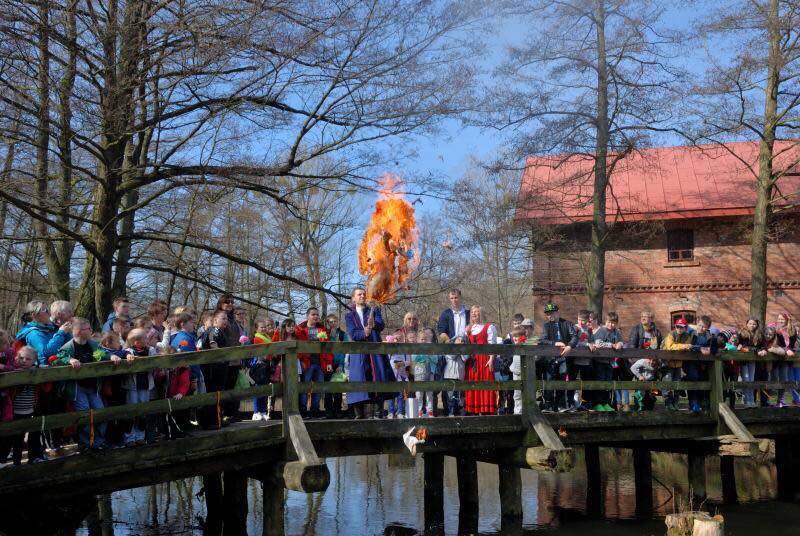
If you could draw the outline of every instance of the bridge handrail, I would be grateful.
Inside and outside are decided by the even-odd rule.
[[[296,353],[337,353],[416,354],[436,355],[451,354],[469,355],[484,354],[514,356],[560,357],[561,348],[547,345],[496,345],[399,343],[284,341],[269,344],[242,346],[200,351],[137,358],[132,364],[124,362],[117,365],[107,362],[84,364],[79,370],[66,366],[58,366],[0,373],[0,389],[21,385],[27,385],[129,374],[163,368],[169,368],[229,361],[237,361],[256,356]],[[789,358],[771,355],[761,357],[751,352],[725,352],[715,356],[692,352],[626,348],[621,350],[597,349],[594,353],[584,348],[574,348],[568,357],[590,357],[597,360],[606,360],[612,358],[636,359],[649,358],[660,360],[729,361],[788,362],[800,361],[800,357]]]

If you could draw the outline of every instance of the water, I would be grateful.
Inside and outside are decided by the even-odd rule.
[[[525,534],[547,533],[560,536],[573,534],[618,535],[665,534],[663,516],[686,501],[686,456],[653,453],[653,494],[656,519],[634,520],[635,500],[631,453],[627,450],[601,449],[604,520],[590,520],[585,517],[585,470],[580,453],[572,473],[552,474],[526,470],[522,472],[524,517],[523,524]],[[332,482],[326,492],[313,494],[287,492],[285,523],[286,534],[381,535],[390,524],[420,529],[423,525],[423,460],[404,456],[383,455],[328,459]],[[205,502],[198,494],[202,487],[202,479],[198,477],[116,493],[100,500],[101,510],[111,510],[114,534],[158,535],[203,534]],[[741,505],[710,509],[725,515],[726,535],[763,534],[766,526],[775,534],[792,534],[800,524],[800,505],[776,502],[775,469],[773,463],[739,459],[736,463],[737,491]],[[478,470],[480,493],[480,534],[500,534],[500,518],[497,466],[479,463]],[[454,459],[445,457],[445,529],[447,534],[456,534],[458,526],[457,480]],[[248,534],[261,534],[263,508],[260,482],[252,480],[248,482],[249,512],[247,522]],[[718,459],[710,458],[707,464],[707,492],[711,502],[721,501]],[[95,534],[96,521],[87,520],[79,530],[78,534]]]

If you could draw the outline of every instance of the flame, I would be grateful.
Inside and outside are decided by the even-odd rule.
[[[381,179],[380,197],[376,203],[369,225],[361,242],[358,255],[360,273],[367,276],[366,292],[368,301],[372,302],[385,303],[393,298],[398,290],[405,286],[416,263],[413,251],[417,239],[414,209],[397,188],[403,183],[398,177],[388,173]]]

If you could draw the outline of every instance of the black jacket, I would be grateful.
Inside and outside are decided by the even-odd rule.
[[[558,340],[556,333],[557,328],[560,336],[560,341],[569,346],[575,348],[579,341],[576,329],[573,323],[560,317],[557,322],[545,322],[543,326],[543,333],[539,343],[545,345],[554,345]]]

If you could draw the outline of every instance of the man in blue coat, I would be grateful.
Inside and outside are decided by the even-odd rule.
[[[442,334],[447,334],[447,340],[451,340],[456,336],[465,336],[466,327],[470,324],[470,314],[469,309],[462,304],[462,299],[461,290],[454,288],[449,291],[449,299],[451,306],[443,311],[440,316],[437,325],[437,330],[440,340],[444,340]]]
[[[351,294],[353,305],[345,317],[347,332],[352,341],[381,342],[380,332],[384,329],[384,322],[379,308],[373,309],[366,304],[366,292],[364,288],[356,287]],[[348,372],[349,382],[395,382],[395,377],[388,360],[387,356],[379,354],[350,354],[349,359]],[[353,407],[356,420],[366,418],[365,404],[370,401],[375,401],[377,405],[375,411],[376,418],[382,417],[383,412],[382,408],[383,400],[394,397],[396,393],[381,393],[351,392],[347,394],[347,405]]]

